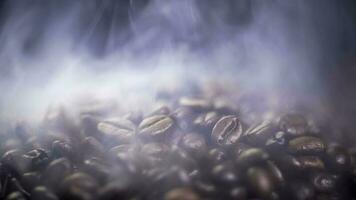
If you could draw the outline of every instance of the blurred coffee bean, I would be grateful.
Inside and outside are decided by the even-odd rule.
[[[287,137],[285,132],[278,131],[280,132],[276,132],[273,137],[267,140],[265,144],[267,150],[270,151],[276,152],[278,153],[280,151],[285,151],[285,147],[287,146],[288,142]]]
[[[197,126],[205,131],[211,131],[213,127],[220,118],[220,115],[216,112],[212,111],[212,112],[205,113],[198,115],[195,119],[193,123]]]
[[[294,136],[306,134],[308,131],[308,127],[307,120],[302,115],[294,113],[291,113],[281,116],[278,123],[281,130],[289,134]]]
[[[274,180],[275,185],[281,187],[285,185],[285,179],[281,171],[275,163],[271,161],[267,161],[267,168],[271,175]]]
[[[236,200],[243,200],[247,199],[247,192],[246,188],[242,187],[235,187],[230,190],[228,198]]]
[[[315,156],[299,156],[297,158],[300,163],[300,169],[316,169],[316,170],[320,169],[324,169],[325,166],[324,163],[319,157]]]
[[[225,163],[219,164],[215,166],[214,167],[212,170],[211,174],[212,174],[214,180],[218,183],[219,187],[223,187],[224,188],[233,186],[242,181],[242,177],[234,167],[232,163],[226,162]]]
[[[128,120],[122,119],[110,119],[112,120],[107,120],[103,122],[100,122],[97,127],[100,132],[111,139],[117,139],[119,143],[129,143],[134,138],[135,134],[136,127],[134,123]]]
[[[243,151],[237,159],[237,163],[240,165],[245,166],[257,165],[265,163],[269,158],[269,154],[264,151],[264,150],[256,148],[250,148],[250,149]]]
[[[99,189],[97,199],[100,200],[110,200],[125,199],[129,199],[133,197],[137,194],[136,191],[140,188],[134,188],[133,182],[123,179],[125,180],[120,180],[109,182],[105,185]]]
[[[100,182],[105,182],[110,174],[110,168],[98,159],[96,158],[90,158],[86,160],[85,160],[83,164],[83,171],[84,171],[89,174],[95,178]]]
[[[264,145],[267,141],[269,139],[273,137],[277,131],[278,130],[274,123],[270,120],[269,120],[262,121],[264,122],[254,124],[247,129],[244,134],[244,137],[245,139],[248,143],[253,145],[260,146]]]
[[[199,200],[201,199],[196,192],[195,192],[189,188],[175,188],[166,193],[164,197],[164,200]]]
[[[59,198],[52,192],[49,189],[44,186],[38,186],[34,188],[31,193],[31,199],[42,200],[59,200]]]
[[[31,191],[33,188],[33,187],[37,186],[40,182],[41,175],[40,172],[27,172],[22,175],[20,180],[23,185],[23,186],[27,191]]]
[[[169,115],[170,113],[170,109],[166,106],[162,106],[160,107],[155,110],[150,114],[148,116],[163,115]]]
[[[98,140],[93,137],[85,137],[81,143],[83,150],[84,148],[89,157],[92,156],[102,156],[105,152],[105,148]]]
[[[341,146],[336,144],[329,144],[326,152],[327,154],[326,163],[329,168],[334,171],[339,172],[344,172],[351,169],[351,157],[347,150]]]
[[[6,200],[26,200],[25,196],[20,192],[12,192],[12,193],[8,195],[5,199]]]
[[[21,174],[26,171],[27,171],[30,164],[30,162],[23,157],[22,154],[23,152],[17,149],[15,149],[13,150],[7,151],[3,156],[2,155],[1,162],[4,168],[8,170],[9,172],[14,174],[15,175]]]
[[[52,188],[57,188],[58,185],[62,180],[64,178],[72,172],[73,168],[73,167],[70,161],[66,158],[61,158],[54,160],[49,164],[44,172],[43,176],[42,176],[44,183],[48,186]]]
[[[29,168],[29,170],[41,170],[46,167],[50,160],[49,156],[48,156],[46,151],[43,149],[35,149],[31,151],[30,151],[23,155],[23,158],[29,162],[30,163]]]
[[[231,145],[237,143],[241,137],[243,129],[242,130],[242,125],[240,121],[236,116],[230,115],[228,116],[222,117],[215,125],[212,131],[212,138],[215,143],[221,146]]]
[[[311,182],[316,190],[316,191],[323,192],[331,192],[335,190],[336,186],[336,182],[335,178],[331,175],[327,173],[321,172],[317,172],[311,176]]]
[[[138,134],[143,137],[148,138],[152,138],[157,139],[162,138],[171,132],[174,126],[174,121],[171,117],[164,115],[156,115],[144,119],[140,124],[138,130]]]
[[[52,144],[52,154],[53,154],[55,158],[66,157],[70,159],[74,159],[76,157],[75,154],[76,154],[73,149],[71,145],[67,142],[58,140],[55,140]]]
[[[132,122],[136,125],[137,125],[141,122],[143,118],[143,114],[141,112],[137,111],[134,111],[130,112],[124,116],[123,117],[123,118],[128,120]]]
[[[315,192],[313,186],[306,182],[302,182],[298,181],[296,182],[292,182],[290,186],[289,196],[293,197],[293,199],[298,200],[313,200],[315,196]]]
[[[169,151],[169,147],[166,145],[162,143],[147,143],[149,144],[145,144],[142,148],[141,151],[146,157],[151,164],[152,165],[156,165],[164,161],[165,157]]]
[[[273,182],[271,175],[268,171],[263,168],[259,167],[252,167],[248,169],[247,174],[247,180],[250,188],[252,192],[258,196],[258,197],[266,199],[270,199],[273,197],[273,193],[275,188],[275,184]]]
[[[179,104],[183,107],[187,107],[193,110],[198,111],[204,111],[208,110],[212,108],[212,103],[204,99],[192,98],[184,97],[180,99],[179,100]]]
[[[109,153],[115,158],[117,158],[121,160],[126,160],[130,157],[134,155],[139,149],[137,146],[127,144],[123,144],[114,147],[109,150]]]
[[[300,154],[316,154],[321,153],[325,151],[326,147],[325,143],[320,139],[316,137],[308,136],[302,136],[293,139],[289,141],[288,148],[288,149],[291,153]]]
[[[198,155],[205,151],[207,149],[207,145],[204,137],[201,135],[194,133],[191,133],[184,135],[181,140],[181,146],[189,152],[191,152],[195,155]]]
[[[95,179],[87,174],[80,172],[76,172],[78,173],[71,174],[71,175],[64,178],[61,184],[61,192],[66,194],[67,197],[74,196],[76,195],[71,193],[78,191],[82,191],[88,193],[95,193],[95,192],[98,188],[98,184]]]
[[[208,154],[209,156],[209,158],[212,162],[217,163],[225,161],[227,157],[226,153],[222,150],[217,148],[212,148],[214,149],[209,150]]]

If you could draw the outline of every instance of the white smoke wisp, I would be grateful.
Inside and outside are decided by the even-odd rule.
[[[228,0],[217,4],[209,1],[203,3],[199,0],[152,0],[138,12],[126,16],[134,5],[117,1],[98,2],[99,1],[65,1],[61,3],[54,1],[32,1],[28,4],[21,1],[10,1],[6,4],[8,11],[5,15],[0,37],[1,90],[0,115],[2,119],[40,119],[49,105],[73,101],[81,96],[87,96],[103,99],[114,99],[118,102],[127,104],[126,108],[143,106],[154,101],[154,95],[160,87],[179,82],[198,81],[211,78],[232,81],[244,88],[266,93],[275,92],[292,101],[315,91],[312,86],[318,85],[313,66],[318,64],[318,45],[309,31],[307,2],[303,1],[268,1],[264,2],[254,1],[236,1],[236,11],[227,4]],[[236,15],[230,16],[226,13],[244,13],[240,16]],[[101,53],[98,58],[92,51]],[[314,95],[318,99],[323,92]],[[231,19],[239,23],[230,24]],[[246,20],[240,22],[244,16]]]

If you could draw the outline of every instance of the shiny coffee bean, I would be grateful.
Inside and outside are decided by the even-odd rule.
[[[266,120],[260,123],[257,123],[249,127],[244,134],[244,137],[246,141],[250,144],[260,146],[265,144],[268,140],[269,139],[273,137],[277,131],[277,128],[274,123],[270,120]]]
[[[59,198],[54,193],[44,186],[38,186],[34,188],[31,193],[31,199],[42,200],[59,200]]]
[[[297,154],[315,154],[322,153],[325,151],[326,147],[325,143],[320,139],[316,137],[308,136],[302,136],[293,139],[289,141],[288,148],[289,152]]]
[[[329,144],[326,152],[327,154],[326,163],[329,168],[334,171],[339,172],[344,172],[351,169],[351,157],[347,150],[341,146],[336,144]]]
[[[278,123],[281,130],[291,135],[296,136],[306,134],[308,131],[308,127],[307,120],[302,115],[293,113],[289,113],[282,116],[280,118]]]
[[[200,154],[206,150],[207,149],[207,145],[205,139],[202,135],[194,133],[190,133],[183,136],[180,143],[182,147],[188,151],[189,152],[191,152],[196,155],[199,154]]]
[[[212,140],[218,145],[223,146],[230,145],[234,144],[238,142],[242,135],[242,131],[243,131],[241,122],[240,121],[236,116],[230,115],[228,116],[222,117],[215,125],[212,131]]]
[[[158,139],[164,137],[171,132],[174,126],[174,121],[171,117],[164,115],[156,115],[144,119],[140,124],[138,130],[138,134],[143,137],[147,138],[151,138]]]
[[[164,197],[164,200],[199,200],[201,199],[196,192],[195,192],[189,188],[175,188],[166,193]]]
[[[29,169],[30,170],[40,170],[46,167],[50,160],[49,156],[48,156],[46,151],[43,149],[35,149],[33,150],[32,150],[23,155],[23,158],[28,161],[30,162]]]
[[[272,178],[270,173],[265,169],[261,167],[252,167],[248,169],[247,174],[247,180],[250,188],[252,192],[258,196],[258,197],[266,199],[270,199],[273,195],[274,189],[275,189],[275,185]]]
[[[192,98],[184,97],[179,100],[179,104],[183,107],[187,107],[193,110],[198,111],[204,111],[208,110],[213,107],[212,106],[211,102],[208,101],[204,99]]]
[[[269,159],[269,154],[264,151],[264,150],[256,148],[250,148],[249,150],[243,151],[237,159],[237,163],[240,165],[246,166],[257,165],[264,163]]]
[[[107,137],[111,138],[112,139],[116,139],[121,143],[129,143],[134,138],[135,134],[136,127],[134,123],[128,120],[124,119],[111,119],[99,123],[96,128],[103,134]]]
[[[297,158],[300,163],[300,169],[304,170],[305,169],[313,169],[317,170],[324,169],[325,167],[324,163],[319,157],[315,156],[299,156]]]
[[[242,181],[242,177],[234,167],[232,163],[224,162],[226,163],[219,164],[215,166],[213,168],[211,173],[214,179],[218,184],[219,186],[224,187],[229,186],[233,186]]]
[[[336,179],[330,174],[322,172],[320,172],[313,174],[311,177],[311,182],[316,190],[316,191],[323,192],[332,192],[336,187]]]
[[[6,200],[26,200],[25,196],[20,192],[13,192],[9,194],[5,199]]]

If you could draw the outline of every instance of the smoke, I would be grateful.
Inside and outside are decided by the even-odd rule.
[[[336,1],[321,1],[317,4],[310,1],[293,1],[271,0],[266,1],[232,0],[215,1],[211,0],[139,0],[103,1],[89,0],[73,1],[14,0],[2,2],[2,11],[0,39],[0,87],[1,91],[0,106],[0,116],[4,119],[39,119],[49,105],[72,101],[81,96],[103,99],[114,98],[129,108],[146,107],[141,102],[154,102],[154,96],[159,88],[179,82],[200,81],[206,79],[216,79],[220,81],[231,81],[245,89],[265,93],[276,93],[288,101],[310,101],[322,103],[325,93],[319,74],[321,65],[325,64],[325,60],[332,62],[331,54],[335,45],[325,46],[325,40],[335,41],[339,36],[338,31],[334,31],[340,17]]]

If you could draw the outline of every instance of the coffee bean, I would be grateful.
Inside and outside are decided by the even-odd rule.
[[[326,152],[327,154],[326,163],[331,170],[338,172],[344,172],[351,169],[351,157],[347,150],[341,146],[336,144],[329,144]]]
[[[285,179],[281,171],[274,162],[270,161],[267,161],[267,168],[271,175],[274,180],[274,182],[277,186],[281,187],[285,185]]]
[[[224,161],[227,157],[226,153],[222,150],[217,148],[212,148],[214,149],[209,150],[208,154],[211,161],[217,163]]]
[[[295,200],[310,200],[314,199],[315,195],[315,192],[313,186],[308,183],[304,182],[303,182],[297,181],[299,182],[293,182],[290,187],[289,196],[293,196]]]
[[[214,167],[212,170],[212,175],[214,179],[219,185],[221,187],[229,187],[233,186],[242,181],[241,175],[239,174],[238,173],[235,169],[232,163],[226,162],[225,163],[219,164],[215,166]]]
[[[324,163],[319,157],[315,156],[299,156],[297,158],[300,163],[300,169],[316,169],[316,170],[320,169],[324,169],[325,167]]]
[[[308,136],[301,136],[303,137],[298,137],[289,141],[288,148],[291,153],[300,154],[316,154],[324,152],[326,147],[325,143],[320,139],[316,137]]]
[[[334,177],[331,175],[326,173],[320,172],[313,174],[311,178],[311,182],[316,190],[320,192],[331,192],[335,189],[336,185],[336,181]]]
[[[55,158],[66,157],[70,159],[75,159],[76,157],[76,153],[75,153],[73,148],[68,142],[57,140],[55,140],[52,144],[52,152]]]
[[[59,198],[52,192],[47,188],[44,186],[37,186],[36,189],[35,187],[31,193],[31,199],[42,200],[59,200]]]
[[[144,119],[140,124],[138,129],[139,133],[139,135],[144,137],[147,138],[155,138],[155,139],[164,137],[165,136],[171,132],[174,126],[174,121],[171,117],[163,115],[156,115]]]
[[[6,199],[4,200],[26,200],[25,196],[20,192],[14,192],[10,194],[6,197]]]
[[[273,194],[275,187],[273,180],[269,172],[263,168],[259,167],[252,167],[248,169],[247,174],[247,180],[251,190],[260,198],[269,199],[273,196]]]
[[[189,98],[185,97],[179,100],[179,104],[183,107],[187,107],[196,111],[201,111],[210,110],[208,109],[212,108],[212,104],[208,101],[204,99],[193,98]]]
[[[166,193],[164,197],[164,200],[200,200],[201,198],[192,190],[188,188],[175,188]]]
[[[46,151],[42,149],[35,149],[31,151],[30,151],[23,155],[23,158],[29,162],[30,162],[29,170],[40,170],[46,167],[47,165],[50,161],[49,156],[48,156]]]
[[[255,148],[251,148],[241,153],[237,160],[237,162],[239,165],[246,166],[257,165],[265,163],[269,158],[269,154],[262,150],[262,149]]]
[[[211,131],[213,127],[220,118],[220,115],[216,112],[213,111],[211,112],[201,114],[196,118],[195,119],[193,123],[199,128],[204,130],[205,131]]]
[[[196,155],[199,154],[203,153],[207,148],[207,145],[205,140],[204,137],[198,134],[194,133],[190,133],[185,135],[184,135],[181,141],[181,146],[189,152],[191,152]]]
[[[246,141],[250,144],[258,146],[264,145],[267,141],[269,139],[273,137],[277,131],[278,130],[274,123],[270,120],[266,120],[260,123],[257,123],[249,127],[244,134],[244,137]]]
[[[134,137],[136,128],[134,123],[128,120],[122,119],[111,119],[99,123],[97,129],[102,133],[111,139],[116,139],[121,143],[129,143]]]
[[[46,185],[52,188],[57,188],[58,183],[62,181],[61,180],[71,173],[73,169],[73,167],[71,163],[68,159],[64,158],[60,158],[60,159],[53,160],[47,167],[46,170],[45,170],[42,178]]]
[[[237,143],[239,140],[242,134],[242,125],[238,118],[236,116],[230,115],[228,116],[222,117],[215,125],[212,131],[212,138],[215,143],[221,146],[231,145]]]
[[[291,135],[296,136],[306,134],[308,131],[308,126],[307,121],[302,115],[294,113],[288,113],[290,114],[286,114],[280,117],[279,122],[279,126],[281,130]]]

